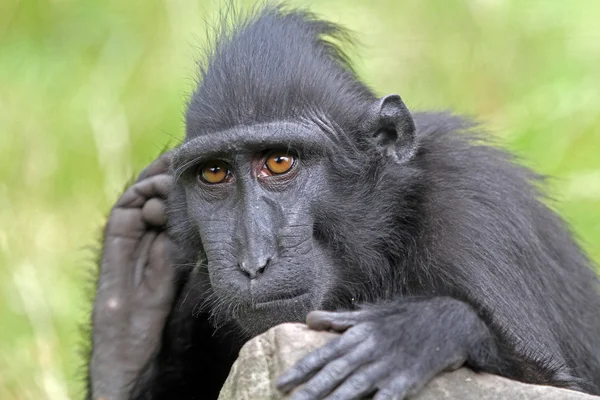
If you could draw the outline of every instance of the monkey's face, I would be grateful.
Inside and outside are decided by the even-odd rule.
[[[270,124],[244,128],[236,128],[235,132],[221,132],[200,137],[183,145],[175,162],[175,173],[179,175],[178,182],[185,193],[185,211],[190,228],[198,234],[206,261],[206,267],[213,292],[209,300],[211,311],[218,319],[235,320],[248,334],[255,335],[281,322],[304,321],[308,312],[325,306],[327,295],[335,285],[335,269],[341,268],[341,261],[336,261],[324,242],[315,235],[323,197],[329,195],[323,152],[306,138],[308,128],[291,124]],[[296,138],[296,142],[283,140],[278,135],[292,135]],[[243,138],[255,138],[252,142],[243,143]],[[235,134],[236,146],[229,138]]]
[[[369,296],[382,300],[394,293],[390,277],[398,272],[391,268],[390,249],[402,245],[402,236],[398,235],[397,220],[404,217],[398,208],[406,194],[401,191],[402,180],[412,179],[413,169],[404,165],[416,151],[414,124],[399,96],[392,95],[373,102],[362,124],[350,135],[318,113],[296,120],[237,126],[216,132],[203,132],[189,119],[187,140],[174,154],[172,169],[177,184],[170,211],[171,224],[182,237],[186,237],[187,247],[199,247],[206,265],[201,265],[199,273],[208,273],[212,292],[206,302],[217,322],[236,321],[247,334],[255,335],[281,322],[303,321],[310,310],[344,308]]]

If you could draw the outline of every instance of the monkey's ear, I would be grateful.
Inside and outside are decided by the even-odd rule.
[[[414,121],[411,114],[403,102],[400,96],[396,94],[392,94],[377,100],[371,107],[368,118],[367,127],[367,131],[374,145],[383,155],[391,158],[399,163],[404,163],[410,160],[416,152],[417,147],[416,136],[416,129]]]

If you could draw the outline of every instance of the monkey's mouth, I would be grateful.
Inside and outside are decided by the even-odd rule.
[[[309,311],[313,310],[314,294],[307,290],[304,291],[291,293],[283,298],[279,297],[273,297],[260,302],[253,302],[248,308],[237,310],[239,311],[234,318],[245,333],[251,336],[255,336],[266,331],[272,327],[283,323],[294,322],[304,322]]]
[[[303,308],[306,304],[306,300],[310,298],[311,293],[305,291],[295,293],[290,296],[283,298],[276,299],[260,302],[254,303],[252,308],[259,311],[267,310],[275,308]]]

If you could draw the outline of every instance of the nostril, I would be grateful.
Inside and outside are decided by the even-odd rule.
[[[257,275],[263,274],[267,267],[269,267],[269,266],[271,262],[271,258],[268,258],[262,267],[260,267],[257,271]]]
[[[262,263],[257,263],[255,267],[251,267],[245,262],[238,264],[238,268],[241,270],[244,275],[250,279],[254,279],[263,274],[268,267],[270,266],[271,262],[271,258],[268,258],[265,262],[260,265]]]
[[[244,263],[240,264],[238,264],[238,267],[241,272],[248,278],[251,278],[251,274],[249,270],[246,268]]]

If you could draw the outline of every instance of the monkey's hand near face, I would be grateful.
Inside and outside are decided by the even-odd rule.
[[[92,356],[90,366],[90,393],[92,399],[127,399],[132,382],[159,346],[162,330],[174,300],[174,272],[169,255],[174,246],[165,231],[165,200],[172,185],[172,179],[167,173],[170,155],[164,154],[142,172],[136,183],[129,187],[113,207],[105,229],[102,256],[92,318]]]
[[[374,399],[402,399],[418,392],[428,381],[441,372],[458,368],[483,346],[490,332],[469,305],[449,298],[439,297],[435,298],[410,299],[396,304],[382,305],[349,312],[334,312],[314,311],[307,316],[307,323],[311,329],[344,332],[342,336],[309,354],[279,378],[277,385],[279,389],[288,392],[302,383],[307,383],[292,396],[292,400],[309,399],[354,399],[375,393]]]

